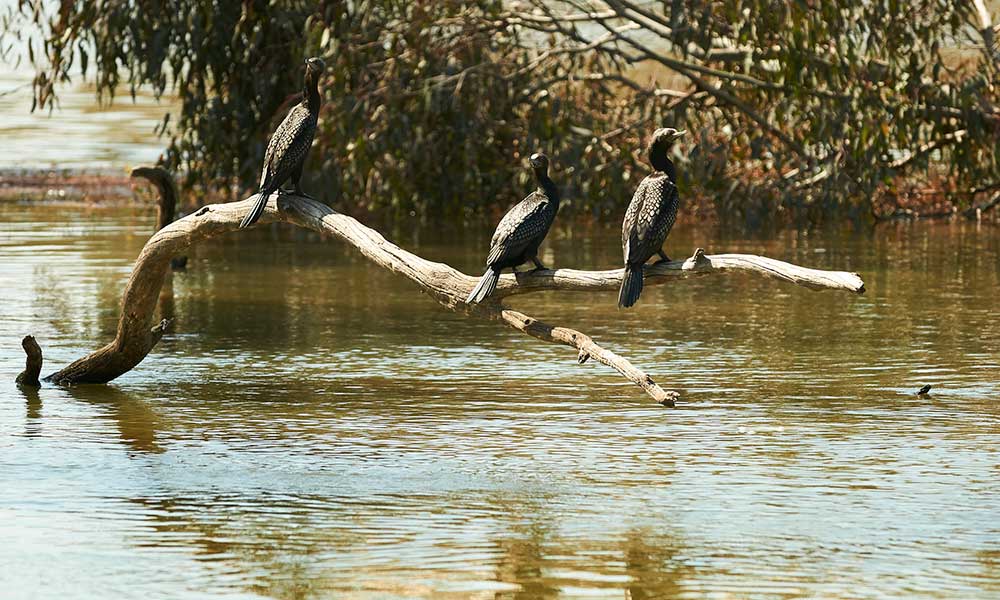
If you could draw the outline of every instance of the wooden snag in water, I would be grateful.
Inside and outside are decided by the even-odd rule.
[[[16,377],[16,384],[29,387],[40,387],[39,375],[43,364],[43,358],[41,349],[34,337],[29,334],[22,339],[22,347],[26,354],[26,363],[25,370]]]
[[[502,305],[508,297],[541,291],[616,292],[623,276],[623,269],[592,271],[561,269],[502,275],[493,295],[483,304],[471,306],[464,301],[479,277],[465,275],[447,264],[430,261],[389,242],[378,232],[314,200],[290,194],[274,194],[258,224],[283,222],[310,229],[351,245],[374,264],[405,277],[446,308],[477,317],[495,320],[538,339],[574,347],[580,364],[591,358],[611,367],[663,405],[673,406],[677,392],[662,389],[652,377],[623,357],[600,346],[592,338],[576,330],[548,324]],[[256,195],[239,202],[209,205],[160,229],[148,240],[137,259],[123,294],[121,315],[114,341],[48,376],[46,380],[62,384],[83,383],[106,383],[136,367],[157,343],[169,322],[152,323],[159,293],[170,270],[170,259],[195,244],[216,236],[237,232],[242,218],[256,201]],[[645,268],[645,285],[659,285],[671,280],[733,272],[751,273],[817,290],[838,290],[859,294],[865,291],[863,280],[855,273],[815,270],[760,256],[737,254],[708,255],[700,248],[686,261],[659,262]]]

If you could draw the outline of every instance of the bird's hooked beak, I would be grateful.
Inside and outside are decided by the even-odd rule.
[[[324,71],[326,66],[324,61],[318,57],[312,57],[305,60],[305,65],[306,63],[308,69],[315,71],[320,73]]]
[[[141,178],[152,179],[156,173],[155,169],[144,166],[124,169],[128,173],[130,178]]]
[[[654,132],[651,140],[651,144],[670,146],[676,140],[686,134],[686,130],[676,130],[672,128],[660,128]]]

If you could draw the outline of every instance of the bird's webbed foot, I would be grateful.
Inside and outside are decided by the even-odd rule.
[[[656,262],[658,263],[665,262],[671,262],[672,259],[662,250],[661,250],[657,252],[660,258],[660,260]]]

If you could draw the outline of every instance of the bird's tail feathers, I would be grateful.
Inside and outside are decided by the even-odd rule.
[[[263,213],[267,203],[270,194],[259,193],[256,203],[250,212],[245,216],[240,225],[240,228],[246,228],[254,224],[260,217]]]
[[[467,303],[472,304],[480,303],[492,294],[496,287],[499,279],[499,271],[492,268],[488,268],[476,286],[471,292],[466,300]]]
[[[639,298],[643,288],[643,269],[642,265],[626,265],[620,291],[618,304],[620,308],[627,308],[633,306]]]

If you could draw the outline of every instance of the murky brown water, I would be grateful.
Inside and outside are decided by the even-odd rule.
[[[963,224],[887,228],[872,235],[785,233],[770,239],[727,239],[709,231],[678,230],[667,245],[678,256],[701,244],[711,250],[758,252],[816,267],[861,271],[871,291],[863,297],[807,290],[743,276],[705,278],[647,290],[637,310],[617,312],[614,294],[523,297],[515,307],[582,330],[685,393],[678,410],[663,409],[602,364],[577,365],[573,351],[444,311],[400,278],[368,266],[350,247],[279,227],[207,243],[192,251],[190,270],[173,278],[175,328],[139,368],[111,385],[20,392],[11,381],[24,364],[18,340],[33,332],[46,351],[46,373],[111,338],[123,282],[154,221],[152,211],[6,204],[0,204],[0,466],[0,588],[5,596],[170,598],[221,595],[288,598],[861,597],[991,598],[1000,594],[1000,231]],[[563,224],[546,247],[546,261],[557,265],[608,267],[618,262],[614,230],[570,230]],[[432,234],[403,228],[388,233],[407,248],[477,273],[489,232]],[[929,400],[913,395],[924,382],[936,386]]]

